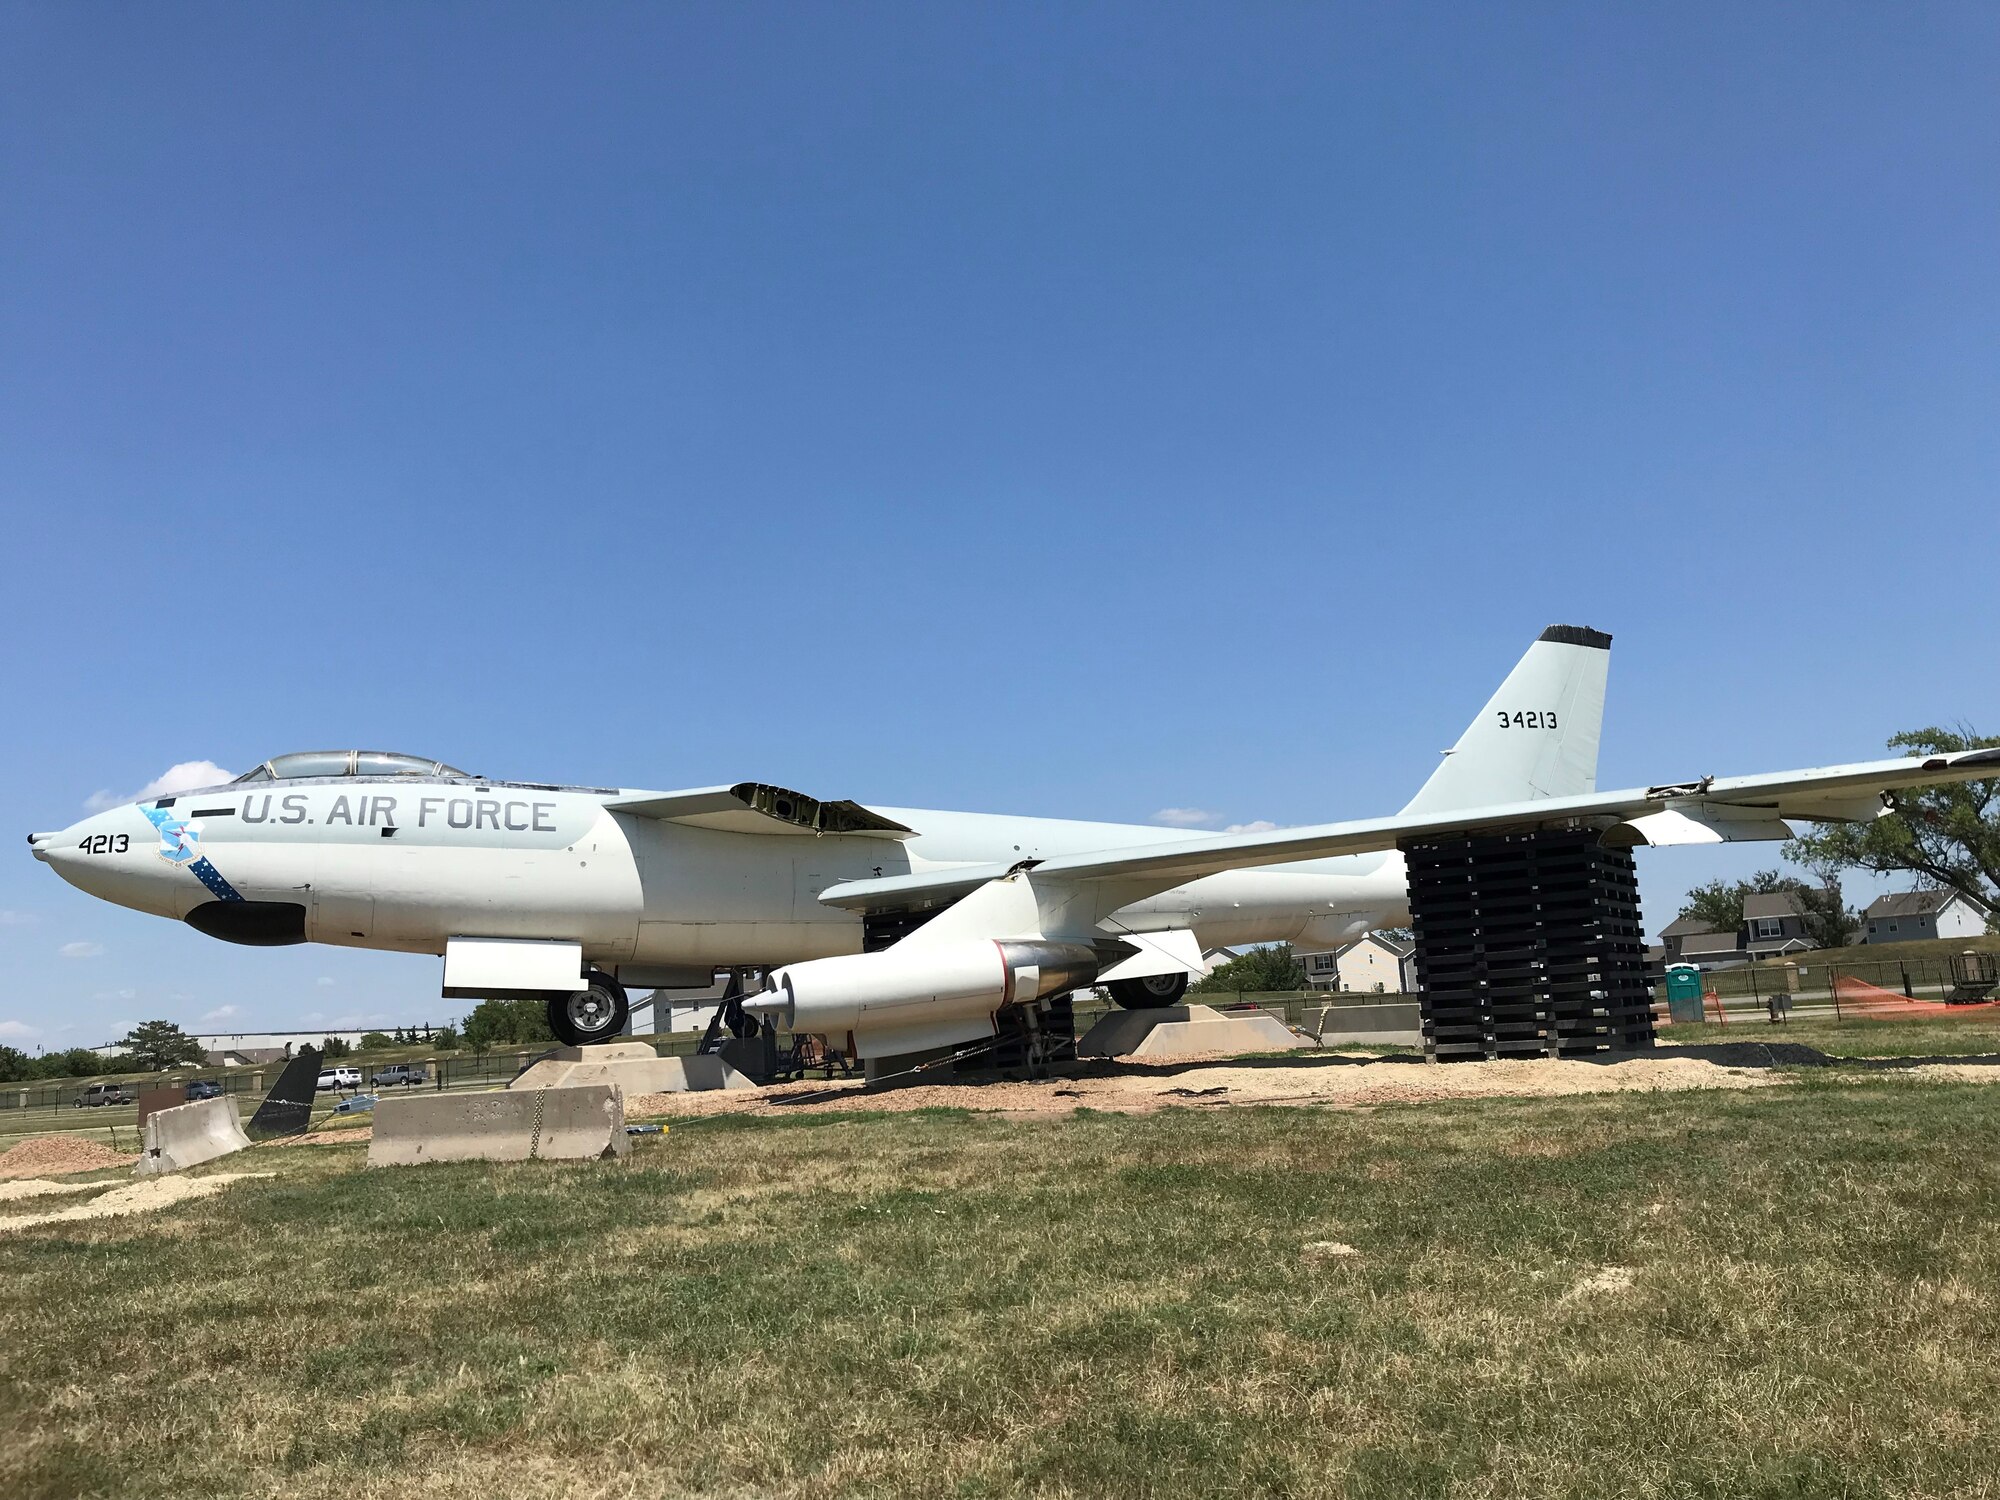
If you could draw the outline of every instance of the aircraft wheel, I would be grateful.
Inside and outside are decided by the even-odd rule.
[[[1187,989],[1189,977],[1185,971],[1172,974],[1148,976],[1141,978],[1111,982],[1106,987],[1115,1002],[1126,1009],[1152,1009],[1170,1007],[1180,1003]]]
[[[581,1046],[610,1041],[622,1033],[629,1019],[630,1009],[626,992],[616,979],[597,970],[587,974],[589,985],[584,991],[551,993],[547,1003],[549,1026],[557,1040],[566,1045]]]

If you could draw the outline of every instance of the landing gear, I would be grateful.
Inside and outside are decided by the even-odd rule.
[[[623,1032],[630,1018],[629,1001],[622,985],[609,975],[593,970],[587,974],[588,988],[581,991],[552,993],[547,1000],[548,1023],[557,1040],[565,1045],[580,1046],[610,1041]]]
[[[1185,971],[1111,982],[1105,986],[1113,1000],[1123,1008],[1140,1010],[1170,1007],[1179,1004],[1187,989],[1189,977]]]

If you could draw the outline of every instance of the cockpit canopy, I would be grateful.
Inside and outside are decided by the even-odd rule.
[[[300,752],[276,757],[235,778],[235,783],[314,778],[419,776],[471,779],[468,774],[438,761],[397,753],[360,750]]]

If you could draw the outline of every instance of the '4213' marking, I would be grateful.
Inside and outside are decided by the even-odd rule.
[[[1530,728],[1555,729],[1559,727],[1556,712],[1552,710],[1538,711],[1515,711],[1511,713],[1503,709],[1496,711],[1498,718],[1498,726],[1502,728]]]

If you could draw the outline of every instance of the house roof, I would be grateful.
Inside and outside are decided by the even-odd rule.
[[[1891,893],[1879,897],[1866,908],[1864,916],[1868,918],[1925,916],[1940,912],[1954,901],[1966,901],[1960,892],[1942,889]]]
[[[1330,950],[1337,957],[1343,957],[1367,943],[1385,951],[1387,955],[1400,961],[1415,952],[1415,945],[1392,938],[1378,932],[1369,932],[1361,937],[1340,945]]]
[[[1746,921],[1761,918],[1800,916],[1805,914],[1797,893],[1789,891],[1745,895],[1744,912]]]
[[[1689,934],[1682,943],[1681,952],[1684,957],[1702,954],[1740,952],[1737,934],[1705,931]]]
[[[1684,915],[1676,919],[1663,928],[1660,935],[1664,938],[1685,936],[1697,933],[1712,932],[1716,930],[1703,919],[1692,915]]]

